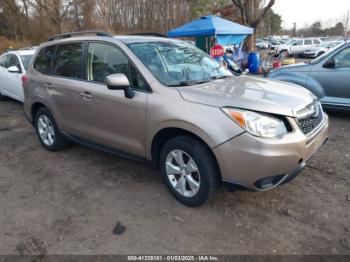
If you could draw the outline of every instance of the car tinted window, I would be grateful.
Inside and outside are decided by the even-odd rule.
[[[54,54],[55,46],[51,46],[41,49],[35,60],[34,64],[34,68],[38,71],[44,74],[50,74],[51,70],[51,62]]]
[[[314,39],[314,44],[321,44],[321,43],[318,39]]]
[[[312,45],[312,40],[310,39],[306,39],[308,40],[305,40],[304,44],[307,45]]]
[[[53,62],[53,74],[59,76],[72,78],[79,79],[83,79],[82,68],[82,43],[71,43],[67,44],[58,45],[56,50]]]
[[[106,76],[113,74],[120,73],[124,74],[129,78],[130,84],[132,88],[142,90],[146,90],[146,82],[142,76],[130,62],[128,58],[117,48],[113,46],[107,44],[99,43],[90,43],[88,49],[88,63],[87,70],[88,80],[96,82],[105,83]]]
[[[350,47],[343,50],[334,57],[335,61],[336,67],[350,67]]]

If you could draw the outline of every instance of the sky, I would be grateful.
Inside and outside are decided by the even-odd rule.
[[[333,26],[338,22],[345,22],[346,20],[347,11],[350,10],[350,0],[277,0],[273,8],[274,11],[282,16],[283,22],[282,27],[288,29],[293,28],[293,23],[296,22],[298,28],[304,27],[305,25],[309,26],[315,22],[321,20],[326,27]],[[349,28],[350,26],[350,20],[349,22]]]

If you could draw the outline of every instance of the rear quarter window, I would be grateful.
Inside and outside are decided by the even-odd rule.
[[[34,64],[34,68],[41,73],[46,74],[50,74],[51,72],[51,62],[54,54],[55,46],[51,46],[41,49],[35,60]]]

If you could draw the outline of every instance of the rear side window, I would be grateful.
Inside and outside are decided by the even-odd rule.
[[[41,73],[46,74],[50,74],[51,70],[51,62],[54,54],[55,46],[50,46],[45,48],[44,48],[40,51],[35,60],[34,64],[34,68]]]
[[[20,56],[22,61],[22,62],[25,69],[26,70],[27,70],[31,60],[32,56],[33,55],[22,55]]]
[[[321,44],[321,43],[318,39],[314,39],[314,43],[317,44]]]
[[[307,39],[306,41],[305,39],[304,45],[312,45],[312,40],[311,39]]]
[[[82,68],[82,52],[83,48],[82,43],[71,43],[69,44],[63,44],[58,46],[55,55],[53,62],[53,74],[59,76],[77,79],[83,79]]]

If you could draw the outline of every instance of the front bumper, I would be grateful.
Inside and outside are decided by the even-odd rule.
[[[290,120],[294,131],[286,135],[281,139],[268,139],[255,137],[247,133],[245,133],[217,147],[213,151],[218,161],[223,181],[232,184],[255,191],[262,191],[273,188],[290,181],[301,172],[306,162],[328,139],[328,117],[325,113],[324,121],[311,136],[305,136],[298,127],[296,122],[292,117]]]

